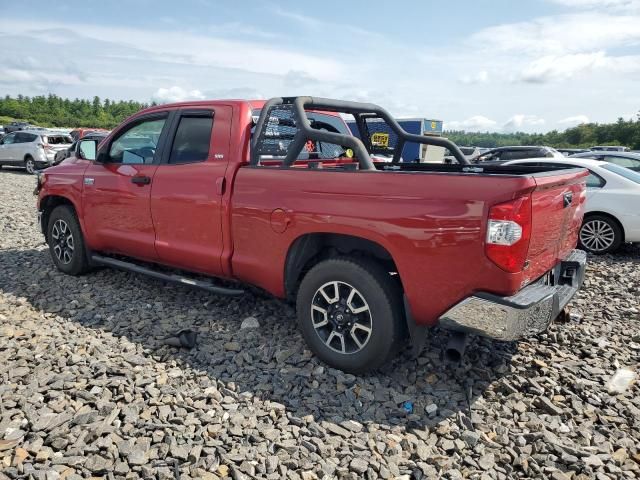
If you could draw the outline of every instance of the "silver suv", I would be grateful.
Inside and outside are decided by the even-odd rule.
[[[34,131],[25,130],[7,134],[0,141],[0,168],[4,165],[24,167],[28,173],[33,174],[38,169],[46,168],[54,163],[55,154],[59,151],[69,148],[72,143],[72,139],[69,135],[38,130]]]

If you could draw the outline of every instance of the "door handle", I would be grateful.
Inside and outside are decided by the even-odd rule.
[[[216,181],[216,193],[219,195],[223,195],[225,190],[226,182],[225,177],[219,177]]]
[[[132,177],[131,182],[140,186],[147,185],[151,183],[151,178],[147,176],[136,176]]]

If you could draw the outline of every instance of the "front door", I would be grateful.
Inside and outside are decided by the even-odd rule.
[[[91,163],[85,172],[83,190],[83,205],[85,229],[89,246],[92,250],[110,253],[116,253],[150,261],[158,260],[155,248],[155,233],[151,217],[150,204],[151,191],[169,121],[167,112],[135,119],[121,128],[107,144],[103,145],[98,155],[98,161]]]
[[[155,174],[151,192],[151,213],[156,234],[155,246],[160,262],[175,267],[198,271],[211,275],[222,275],[221,260],[223,245],[222,227],[223,209],[223,196],[226,190],[225,175],[228,162],[232,108],[227,106],[183,109],[176,114],[167,142],[167,148]]]

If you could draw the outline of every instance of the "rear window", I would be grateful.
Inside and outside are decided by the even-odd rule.
[[[69,144],[73,143],[72,137],[64,135],[48,135],[42,137],[44,142],[52,145],[56,145]]]
[[[293,118],[272,118],[266,130],[267,142],[274,145],[280,145],[281,147],[274,150],[286,150],[297,130]],[[320,141],[308,141],[297,160],[326,159],[330,159],[339,158],[345,155],[345,150],[342,146]],[[347,135],[351,136],[351,132],[342,118],[338,116],[306,111],[306,115],[310,122],[310,126],[315,129],[320,130]],[[261,110],[252,110],[252,116],[256,119],[259,117]],[[272,158],[279,158],[278,154]],[[252,135],[255,130],[255,125],[252,131]]]

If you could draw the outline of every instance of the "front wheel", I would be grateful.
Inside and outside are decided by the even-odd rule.
[[[311,350],[322,360],[331,366],[350,373],[361,373],[378,368],[391,358],[402,335],[402,310],[398,289],[388,272],[374,261],[345,258],[326,260],[315,265],[302,280],[297,297],[297,316],[302,333]]]
[[[65,205],[56,207],[51,213],[48,221],[47,234],[47,238],[52,259],[57,268],[64,273],[72,275],[79,275],[88,271],[89,267],[85,245],[80,226],[74,211],[70,206]]]
[[[580,246],[584,249],[595,254],[603,254],[612,252],[618,249],[621,245],[623,236],[621,228],[614,220],[609,217],[601,215],[593,215],[585,218],[581,227],[579,235]]]

